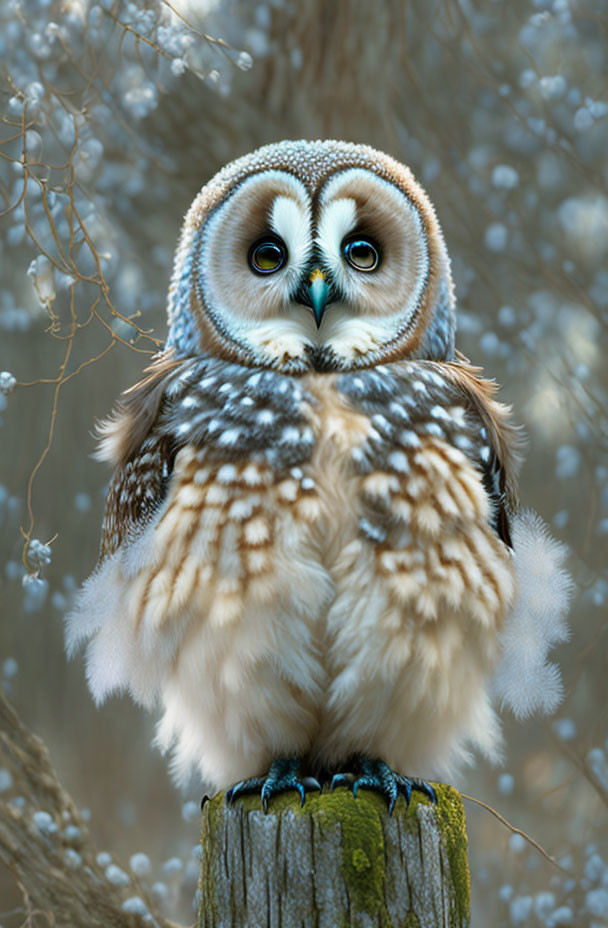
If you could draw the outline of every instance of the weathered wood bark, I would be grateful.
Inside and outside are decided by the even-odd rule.
[[[308,796],[302,809],[296,793],[274,798],[266,815],[261,811],[259,798],[244,798],[227,807],[222,793],[206,804],[203,811],[202,899],[197,928],[376,928],[462,928],[469,925],[469,877],[464,810],[459,794],[453,788],[439,785],[437,806],[414,794],[409,810],[401,798],[389,819],[385,802],[375,793],[362,789],[355,799],[347,788]]]

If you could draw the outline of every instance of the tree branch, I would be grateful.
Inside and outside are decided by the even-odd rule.
[[[94,842],[73,800],[60,783],[44,742],[24,725],[0,688],[0,743],[3,763],[12,778],[12,799],[0,802],[0,859],[11,871],[22,890],[28,911],[46,916],[48,923],[56,928],[133,928],[145,925],[161,928],[177,928],[156,912],[145,889],[132,880],[127,886],[113,885],[97,862]],[[132,902],[138,896],[141,902]]]

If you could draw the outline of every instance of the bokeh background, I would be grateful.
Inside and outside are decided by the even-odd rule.
[[[473,889],[473,926],[608,926],[607,597],[608,486],[605,335],[608,318],[608,3],[604,0],[364,0],[172,1],[5,0],[0,7],[0,371],[0,673],[25,722],[45,738],[64,784],[88,811],[100,852],[120,866],[123,880],[138,872],[170,916],[191,922],[198,869],[199,787],[182,796],[173,789],[163,760],[151,746],[155,722],[123,698],[96,709],[85,687],[82,661],[65,662],[61,621],[76,588],[95,564],[107,471],[92,460],[94,420],[106,414],[119,392],[135,382],[164,335],[164,302],[180,220],[198,189],[221,165],[261,144],[283,138],[332,137],[370,143],[409,164],[437,207],[451,254],[459,304],[459,348],[503,385],[502,398],[513,405],[530,441],[520,483],[523,501],[537,509],[567,546],[576,588],[571,611],[571,639],[554,652],[564,678],[564,700],[555,717],[519,723],[505,716],[505,766],[497,770],[480,761],[454,785],[488,803],[542,844],[564,869],[555,869],[527,843],[478,806],[467,804]],[[20,897],[8,872],[0,875],[0,923],[8,928],[21,923]],[[0,767],[0,798],[18,802],[18,787]]]

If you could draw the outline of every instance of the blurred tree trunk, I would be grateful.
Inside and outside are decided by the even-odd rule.
[[[181,97],[164,99],[148,122],[171,146],[173,138],[180,144],[175,154],[189,199],[205,178],[201,176],[201,163],[209,175],[226,162],[263,144],[287,138],[332,138],[369,143],[398,157],[403,157],[402,133],[396,121],[397,103],[407,94],[406,110],[416,124],[416,112],[425,114],[424,124],[432,122],[427,111],[430,103],[409,66],[439,19],[448,28],[450,0],[390,0],[376,5],[364,0],[338,0],[330,5],[322,0],[313,0],[305,4],[272,5],[267,54],[255,57],[252,70],[234,75],[233,91],[225,97],[201,83],[193,75],[186,77]],[[182,151],[197,151],[197,157],[188,160],[193,173],[189,174]],[[184,146],[185,134],[191,142]]]

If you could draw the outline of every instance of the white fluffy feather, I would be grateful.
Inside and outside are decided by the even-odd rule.
[[[134,543],[120,548],[97,568],[80,589],[74,607],[66,619],[65,643],[68,657],[72,657],[86,641],[86,671],[88,684],[96,703],[100,704],[112,693],[128,691],[136,702],[151,708],[157,699],[161,683],[173,659],[184,629],[187,616],[167,633],[153,635],[137,633],[137,611],[133,604],[135,579],[140,568],[151,563],[159,553],[153,551],[152,540],[159,515]]]
[[[356,201],[351,198],[339,198],[327,204],[321,214],[316,241],[329,265],[336,280],[346,293],[350,296],[356,295],[356,288],[352,288],[350,277],[343,263],[341,249],[343,238],[356,227],[357,217]]]
[[[283,238],[287,246],[291,263],[291,278],[304,272],[312,247],[310,235],[310,208],[287,196],[277,196],[272,205],[270,223],[271,227],[276,234]]]
[[[567,554],[566,546],[554,540],[540,517],[532,510],[521,510],[511,522],[517,595],[501,636],[503,655],[494,679],[494,693],[503,706],[508,705],[518,718],[525,718],[536,712],[550,714],[556,709],[562,699],[562,683],[559,667],[547,660],[550,648],[568,639],[569,631],[565,620],[572,589],[572,580],[563,565]]]

